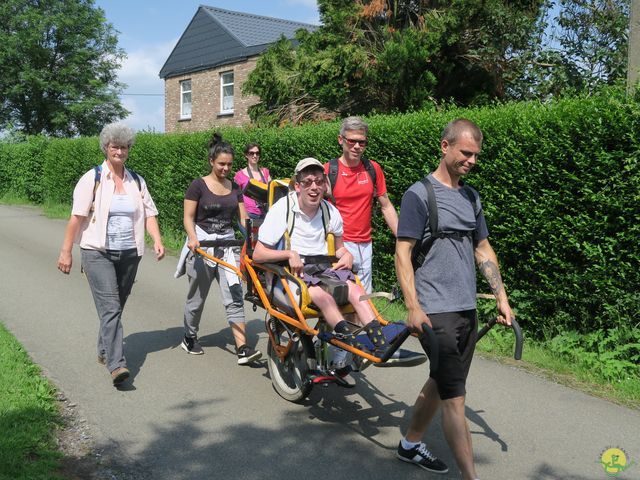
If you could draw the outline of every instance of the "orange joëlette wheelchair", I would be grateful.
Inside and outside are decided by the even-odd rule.
[[[379,366],[410,366],[422,364],[427,360],[426,355],[415,354],[405,362],[396,362],[400,347],[411,334],[403,322],[390,322],[382,317],[369,297],[365,301],[369,302],[390,346],[381,358],[374,355],[374,347],[366,334],[360,334],[362,327],[350,324],[356,341],[347,343],[326,324],[319,309],[311,302],[305,283],[298,277],[291,274],[287,264],[259,263],[253,261],[252,254],[257,235],[257,227],[249,220],[246,226],[247,235],[245,240],[203,241],[195,252],[225,268],[233,270],[247,284],[245,300],[253,304],[254,311],[259,307],[266,310],[265,324],[268,337],[268,369],[274,389],[283,398],[292,402],[302,402],[310,393],[314,385],[333,383],[341,386],[350,387],[336,372],[329,345],[348,351],[354,356],[354,365],[360,369],[372,364]],[[268,185],[252,179],[243,193],[259,202],[267,208],[289,193],[289,179],[271,181]],[[203,248],[242,246],[239,268],[207,253]],[[430,351],[431,370],[437,370],[437,340],[431,328],[424,324],[420,340],[425,350]],[[329,257],[324,256],[323,261],[336,261],[333,237],[331,233],[327,237]],[[516,335],[516,359],[520,356],[522,340],[519,325],[513,324]],[[338,306],[347,319],[355,317],[354,308],[348,303]],[[489,324],[479,334],[480,339],[493,324]]]

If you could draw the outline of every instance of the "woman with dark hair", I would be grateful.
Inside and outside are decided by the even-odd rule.
[[[123,341],[122,312],[133,285],[141,258],[144,252],[144,234],[146,230],[153,240],[153,247],[157,260],[163,259],[165,252],[157,219],[158,212],[143,178],[124,166],[136,136],[134,131],[122,123],[112,123],[104,127],[100,134],[100,146],[105,155],[104,162],[86,172],[76,184],[73,194],[73,205],[58,261],[58,270],[68,275],[72,267],[72,243],[79,244],[81,251],[81,264],[91,289],[100,322],[97,345],[97,362],[107,367],[114,385],[119,385],[130,376],[125,357]]]
[[[238,216],[243,224],[247,217],[240,187],[227,178],[232,166],[234,152],[232,146],[215,133],[209,145],[208,159],[211,169],[209,175],[193,180],[185,194],[183,223],[187,236],[187,241],[175,276],[187,273],[189,285],[184,314],[185,335],[181,347],[188,353],[196,355],[204,353],[197,336],[204,305],[213,280],[218,282],[228,321],[231,327],[235,342],[239,365],[247,364],[260,358],[262,353],[247,345],[243,293],[241,281],[235,273],[203,258],[194,254],[194,250],[199,247],[201,240],[221,240],[234,238],[233,224]],[[228,263],[238,265],[237,248],[231,247],[216,247],[209,250],[212,255],[222,259]]]
[[[269,170],[265,167],[259,167],[259,163],[261,154],[261,149],[258,143],[250,143],[245,146],[244,153],[247,162],[247,166],[236,173],[234,180],[240,187],[243,191],[251,179],[255,179],[264,183],[268,183],[271,179]],[[244,202],[249,218],[256,220],[263,220],[265,212],[257,202],[248,196],[244,196]]]

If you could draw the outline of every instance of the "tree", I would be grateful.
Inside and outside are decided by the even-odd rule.
[[[489,99],[505,97],[506,84],[522,67],[518,59],[520,50],[529,48],[528,40],[536,24],[544,0],[318,0],[322,25],[314,32],[299,31],[296,37],[298,45],[295,51],[290,43],[282,41],[261,58],[244,87],[244,92],[259,95],[262,102],[249,112],[253,119],[275,119],[280,122],[296,122],[325,116],[332,113],[339,115],[402,111],[422,108],[425,104],[450,99],[462,104],[483,103]]]
[[[627,56],[630,0],[560,0],[559,31],[555,34],[565,56],[578,72],[582,89],[592,92],[598,84],[612,84],[621,79],[626,78],[627,66]]]
[[[549,12],[556,12],[556,18],[545,18],[543,24],[548,30],[547,38],[538,39],[537,47],[532,50],[532,58],[519,79],[512,84],[511,98],[521,99],[538,98],[543,99],[564,94],[583,93],[592,93],[602,85],[609,85],[625,80],[627,73],[627,58],[629,31],[629,16],[630,0],[560,0],[555,4],[550,1]]]
[[[111,24],[107,23],[103,11],[95,7],[93,0],[3,0],[0,4],[0,115],[0,129],[14,129],[27,134],[44,134],[55,136],[96,135],[104,124],[124,117],[129,113],[121,105],[118,96],[124,85],[117,81],[117,71],[125,52],[118,48],[116,33]]]

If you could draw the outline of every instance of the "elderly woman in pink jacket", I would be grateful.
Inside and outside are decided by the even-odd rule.
[[[119,385],[129,377],[123,346],[122,312],[133,285],[140,259],[144,252],[144,238],[145,228],[153,240],[153,247],[157,260],[163,259],[165,253],[157,219],[158,212],[142,177],[124,167],[135,138],[134,132],[124,124],[114,123],[105,126],[100,135],[100,146],[106,157],[104,162],[84,174],[76,184],[73,195],[73,205],[58,261],[58,270],[68,275],[72,266],[72,243],[78,244],[81,250],[81,264],[91,289],[100,322],[97,346],[98,362],[107,367],[114,385]]]

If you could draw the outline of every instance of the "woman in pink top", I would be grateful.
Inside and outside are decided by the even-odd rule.
[[[271,180],[269,170],[264,167],[259,167],[261,151],[259,144],[255,143],[248,143],[244,150],[244,154],[247,161],[247,166],[236,173],[234,179],[235,183],[239,185],[243,191],[251,179],[255,179],[266,184]],[[263,220],[266,213],[257,202],[248,196],[244,196],[244,204],[249,218],[254,219]]]
[[[114,123],[104,127],[100,135],[100,145],[107,158],[101,165],[86,172],[76,184],[73,195],[73,205],[58,261],[58,270],[68,275],[72,267],[72,245],[77,242],[81,250],[81,264],[92,292],[100,323],[97,348],[98,362],[106,366],[110,373],[113,384],[118,385],[129,377],[123,346],[122,312],[136,276],[138,265],[144,250],[144,234],[145,228],[153,240],[153,246],[157,260],[162,259],[165,253],[157,220],[158,212],[142,177],[125,168],[125,164],[135,137],[134,132],[124,124]]]

